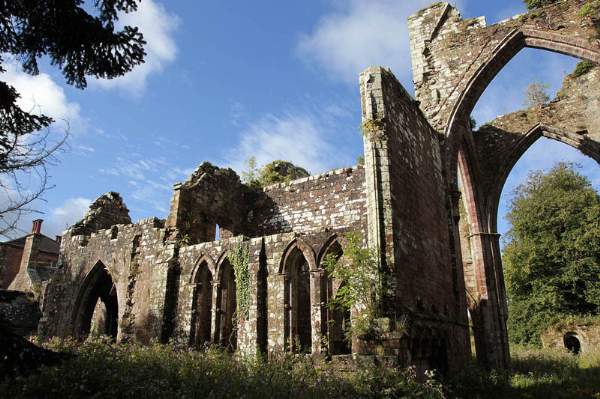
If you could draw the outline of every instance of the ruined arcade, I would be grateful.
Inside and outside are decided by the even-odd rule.
[[[487,27],[483,18],[463,20],[455,7],[439,2],[409,18],[409,27],[416,100],[409,95],[389,69],[368,67],[359,78],[364,140],[364,164],[257,189],[242,183],[234,171],[203,163],[186,182],[175,184],[169,214],[165,220],[153,218],[132,223],[122,197],[110,192],[96,200],[85,217],[62,236],[58,270],[42,290],[42,317],[39,328],[41,335],[84,338],[91,333],[109,334],[120,340],[176,342],[196,348],[211,343],[247,354],[292,350],[317,355],[376,355],[398,364],[452,371],[460,368],[471,356],[469,321],[473,326],[477,360],[486,367],[508,367],[507,306],[496,221],[501,188],[515,162],[538,137],[545,136],[574,146],[600,163],[600,70],[596,67],[584,76],[568,78],[558,98],[547,106],[501,117],[473,132],[469,122],[471,110],[493,77],[524,47],[540,48],[600,63],[599,17],[581,14],[581,1],[567,0]],[[380,315],[381,337],[346,339],[342,327],[354,317],[328,305],[343,282],[332,279],[324,269],[324,258],[344,258],[345,238],[348,232],[360,233],[366,245],[379,253],[379,269],[391,282]],[[236,270],[241,258],[248,274],[242,280]]]

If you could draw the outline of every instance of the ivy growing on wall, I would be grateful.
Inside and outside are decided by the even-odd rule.
[[[248,265],[249,263],[249,248],[240,241],[234,248],[229,250],[228,258],[234,270],[236,285],[237,309],[237,314],[247,319],[249,315],[250,297],[250,274]]]
[[[329,306],[342,308],[346,310],[357,309],[357,314],[352,318],[350,330],[346,332],[351,336],[374,338],[379,336],[377,319],[381,303],[387,286],[385,276],[379,269],[378,254],[374,249],[364,248],[362,244],[363,240],[361,234],[354,232],[346,234],[343,249],[343,256],[339,257],[334,254],[328,254],[322,262],[330,277],[342,283],[335,296],[330,302]]]

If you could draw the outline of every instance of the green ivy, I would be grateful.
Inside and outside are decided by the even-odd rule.
[[[330,277],[342,283],[335,296],[328,305],[332,307],[340,307],[347,310],[358,309],[358,315],[352,318],[351,329],[347,333],[353,336],[374,338],[379,335],[377,319],[379,308],[384,295],[385,283],[384,274],[380,271],[377,251],[362,246],[363,239],[360,233],[352,232],[345,236],[345,244],[343,248],[344,257],[337,257],[333,254],[328,254],[322,262]]]
[[[249,263],[249,248],[240,241],[234,248],[229,250],[228,254],[228,258],[234,270],[236,285],[237,311],[238,315],[243,315],[246,319],[249,315],[250,297],[250,274],[248,265]]]

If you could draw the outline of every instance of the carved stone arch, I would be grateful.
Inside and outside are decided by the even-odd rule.
[[[118,332],[118,319],[119,299],[115,284],[111,275],[108,269],[103,262],[99,260],[93,266],[82,281],[78,291],[73,311],[72,318],[73,336],[79,339],[85,339],[92,329],[98,334],[107,335],[117,338]]]
[[[321,314],[320,303],[320,286],[321,274],[316,265],[315,254],[311,247],[299,238],[295,238],[288,245],[282,257],[278,273],[283,277],[284,340],[286,349],[291,351],[305,353],[318,353],[320,349],[320,343],[321,333],[320,328],[321,320],[317,320],[317,314]]]
[[[596,161],[600,166],[600,151],[596,151],[595,147],[587,146],[581,142],[581,135],[558,128],[542,124],[538,124],[533,127],[514,143],[504,158],[502,163],[498,169],[498,174],[493,177],[489,177],[488,180],[493,181],[494,185],[486,190],[488,191],[487,201],[485,202],[486,212],[494,229],[496,228],[497,216],[499,207],[500,197],[506,182],[511,172],[518,161],[524,154],[539,138],[544,137],[560,142],[578,150]]]
[[[338,306],[331,306],[331,302],[336,297],[338,290],[346,283],[343,281],[338,281],[329,275],[328,271],[324,269],[322,263],[326,256],[333,254],[338,260],[343,257],[343,250],[341,239],[337,234],[332,234],[322,247],[318,255],[318,266],[322,271],[320,282],[321,320],[321,332],[322,336],[327,337],[327,349],[330,355],[346,355],[352,353],[352,344],[347,334],[351,323],[351,313],[349,309],[345,309]]]
[[[600,64],[600,46],[596,46],[582,39],[542,31],[525,26],[521,26],[507,33],[489,54],[483,62],[476,61],[479,66],[472,72],[467,71],[457,82],[455,91],[457,99],[453,104],[444,102],[441,107],[450,110],[444,129],[443,154],[447,175],[447,190],[451,193],[457,191],[459,158],[465,142],[465,126],[473,109],[480,97],[491,82],[516,54],[526,47],[537,48],[585,59]],[[506,328],[506,321],[508,314],[505,288],[500,251],[499,238],[495,230],[497,222],[492,218],[496,213],[496,204],[490,205],[489,198],[489,188],[479,188],[475,187],[473,191],[474,207],[470,215],[478,218],[479,230],[472,232],[478,235],[477,240],[481,253],[482,269],[485,273],[482,283],[477,285],[485,291],[479,293],[483,302],[476,306],[478,310],[485,313],[481,315],[485,327],[481,333],[486,336],[482,345],[485,353],[480,355],[478,350],[478,358],[485,367],[507,368],[509,361],[508,339]],[[535,141],[537,132],[532,132],[523,142],[525,149],[531,144],[527,140]],[[479,190],[486,190],[485,194],[478,195]],[[476,170],[470,177],[478,176]]]
[[[318,253],[316,258],[317,266],[318,268],[322,268],[322,261],[329,251],[331,247],[337,243],[341,246],[342,245],[341,240],[342,239],[338,236],[339,235],[335,233],[328,237],[328,238],[325,242],[321,247]]]
[[[294,254],[294,250],[299,250],[302,254],[306,260],[309,266],[310,270],[317,270],[317,266],[315,253],[312,247],[305,242],[300,238],[296,237],[287,245],[282,257],[280,261],[278,272],[280,274],[286,274],[286,264],[289,263],[289,257]]]
[[[485,90],[501,70],[523,49],[527,47],[541,49],[591,61],[600,64],[600,47],[591,47],[588,42],[581,39],[568,37],[558,34],[536,30],[526,27],[521,27],[513,30],[496,46],[489,56],[468,79],[461,89],[458,99],[454,105],[445,128],[446,144],[446,157],[450,172],[453,173],[457,162],[457,156],[460,145],[459,131],[461,123],[468,119],[477,102]]]
[[[200,267],[204,264],[206,264],[209,270],[213,276],[216,275],[217,266],[215,262],[209,254],[202,253],[197,259],[192,270],[190,274],[190,278],[188,282],[189,284],[193,284],[196,279],[196,276],[199,271]]]
[[[213,314],[214,292],[213,287],[215,276],[216,267],[212,258],[208,255],[204,254],[199,257],[191,275],[190,283],[193,287],[191,310],[190,344],[195,347],[202,347],[212,342],[213,338],[212,333],[214,332],[213,323]]]

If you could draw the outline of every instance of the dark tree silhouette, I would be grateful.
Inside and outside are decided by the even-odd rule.
[[[39,74],[38,59],[46,56],[52,64],[61,70],[68,83],[82,89],[86,87],[88,76],[109,79],[123,75],[144,61],[144,38],[136,27],[126,26],[121,29],[114,28],[119,13],[128,13],[136,10],[140,0],[95,0],[91,3],[80,0],[0,0],[0,72],[5,72],[4,66],[6,55],[18,61],[25,72],[34,75]],[[66,136],[58,140],[49,140],[48,128],[53,121],[49,116],[35,114],[18,106],[19,92],[2,80],[0,74],[0,186],[4,191],[3,204],[0,208],[0,235],[5,235],[13,230],[20,214],[33,211],[30,206],[48,187],[46,165],[53,160],[56,152],[64,143]],[[39,178],[33,188],[27,184],[27,175],[35,175]]]

